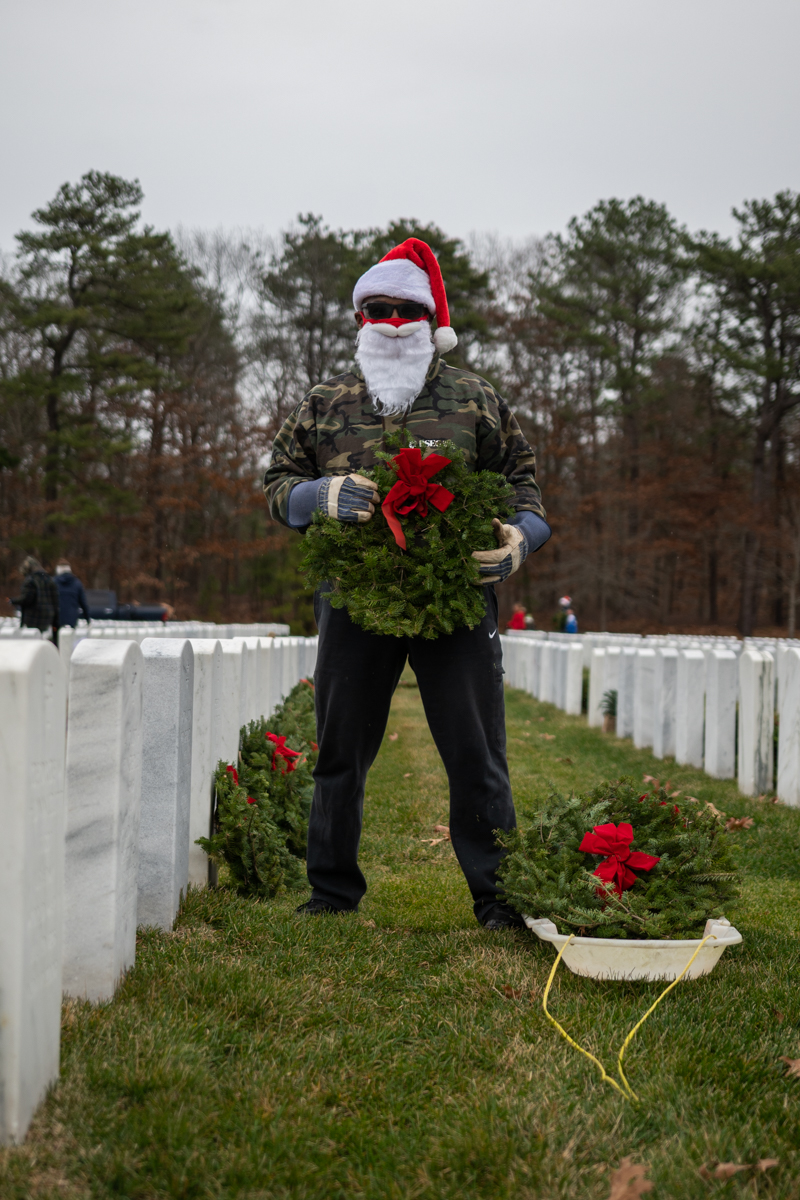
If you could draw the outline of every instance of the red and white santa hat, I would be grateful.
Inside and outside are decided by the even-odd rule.
[[[438,261],[430,246],[422,240],[411,237],[394,248],[360,277],[355,286],[353,296],[354,309],[359,312],[364,301],[372,296],[381,295],[424,304],[436,319],[438,325],[432,339],[437,350],[443,354],[453,349],[457,343],[457,336],[451,326],[444,283]]]

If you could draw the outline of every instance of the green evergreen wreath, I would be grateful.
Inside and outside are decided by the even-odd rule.
[[[470,472],[460,448],[451,441],[436,442],[435,452],[452,461],[435,474],[434,481],[453,493],[454,499],[442,513],[431,506],[424,517],[415,511],[401,518],[408,549],[401,550],[380,508],[366,524],[345,524],[316,512],[307,533],[301,567],[311,588],[327,584],[332,589],[322,594],[336,608],[346,607],[352,620],[369,632],[383,635],[434,638],[463,626],[474,628],[485,616],[484,592],[474,584],[480,577],[477,562],[471,557],[472,551],[497,548],[491,518],[507,519],[513,512],[513,489],[503,475],[492,471]],[[396,433],[386,438],[387,452],[377,452],[378,466],[359,472],[376,482],[382,503],[399,478],[390,460],[403,447],[419,447],[424,455],[429,447]]]
[[[509,852],[499,867],[506,898],[520,913],[552,919],[560,932],[607,938],[681,938],[701,936],[707,919],[729,915],[739,893],[730,839],[721,816],[713,807],[659,788],[643,794],[631,778],[605,783],[586,795],[565,798],[553,794],[525,834],[517,830],[499,835],[499,841]],[[579,848],[596,826],[625,824],[633,827],[633,883],[618,892],[613,884],[597,877],[608,858]],[[650,866],[636,867],[651,855],[659,860]]]
[[[283,891],[304,887],[307,829],[314,784],[312,774],[317,754],[313,683],[302,679],[267,721],[261,717],[241,729],[238,764],[218,763],[215,778],[216,798],[213,835],[196,841],[217,864],[227,866],[229,883],[241,894],[270,898]]]

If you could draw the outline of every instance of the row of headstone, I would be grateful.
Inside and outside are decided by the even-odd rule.
[[[583,681],[583,645],[573,637],[562,640],[551,640],[538,637],[522,636],[514,639],[501,634],[506,682],[529,693],[537,699],[554,704],[568,713],[577,715],[581,713]]]
[[[773,746],[777,718],[778,737],[777,794],[782,801],[800,807],[800,642],[791,639],[750,639],[615,635],[605,634],[557,635],[523,631],[503,637],[506,678],[510,683],[567,711],[576,713],[577,671],[574,667],[569,707],[565,683],[568,662],[578,660],[589,673],[587,719],[590,726],[602,725],[604,698],[616,692],[616,735],[631,738],[637,748],[650,748],[656,758],[673,757],[678,764],[692,765],[719,779],[737,778],[739,789],[750,796],[770,791],[775,783]]]
[[[300,679],[314,674],[317,639],[295,637],[92,639],[80,640],[67,667],[53,644],[40,639],[8,639],[0,643],[0,1002],[0,1144],[20,1141],[46,1088],[58,1073],[61,992],[95,1001],[109,999],[134,958],[137,925],[170,929],[188,883],[203,885],[208,879],[208,860],[194,839],[210,833],[215,765],[220,759],[236,765],[241,725],[272,712]]]

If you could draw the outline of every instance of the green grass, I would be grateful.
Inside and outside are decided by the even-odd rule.
[[[490,934],[478,927],[449,842],[430,845],[433,825],[447,820],[447,785],[412,686],[396,694],[387,740],[369,779],[362,861],[370,887],[358,916],[296,919],[297,895],[266,903],[237,899],[223,890],[190,893],[173,934],[142,933],[137,963],[113,1002],[96,1008],[71,1001],[64,1007],[62,1076],[21,1147],[0,1153],[0,1194],[4,1200],[33,1197],[223,1197],[339,1200],[604,1198],[609,1195],[609,1170],[626,1154],[648,1164],[654,1200],[722,1195],[800,1197],[800,1079],[789,1079],[778,1056],[800,1057],[800,853],[800,812],[738,796],[735,786],[657,760],[517,692],[508,692],[509,753],[520,818],[550,789],[583,789],[608,776],[653,774],[733,815],[753,814],[756,826],[738,835],[748,873],[742,909],[734,915],[745,944],[726,952],[711,977],[678,986],[644,1027],[626,1057],[627,1074],[642,1104],[627,1104],[548,1026],[540,1000],[554,952],[527,933]],[[596,983],[559,971],[550,1001],[561,1022],[611,1068],[626,1031],[658,993],[660,985]],[[751,1162],[767,1156],[781,1160],[768,1174],[708,1185],[697,1172],[712,1160]]]

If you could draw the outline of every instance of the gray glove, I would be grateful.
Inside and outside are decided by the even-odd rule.
[[[355,474],[329,477],[322,480],[318,498],[318,505],[325,514],[342,522],[363,523],[371,519],[379,499],[379,493],[375,484],[363,476]]]
[[[326,515],[343,522],[360,523],[368,521],[374,513],[379,497],[378,489],[373,482],[358,474],[326,477],[318,480],[305,481],[294,486],[289,496],[287,519],[289,526],[300,529],[307,527],[311,522],[313,512],[318,508]]]

